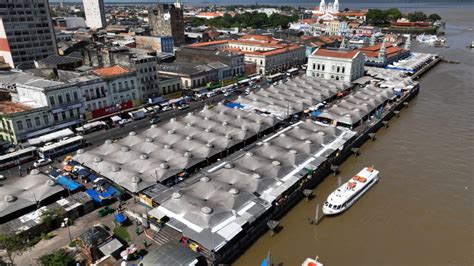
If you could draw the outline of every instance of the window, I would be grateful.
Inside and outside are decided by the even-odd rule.
[[[313,69],[316,69],[316,65],[317,64],[313,63]],[[318,66],[319,68],[319,65]]]
[[[32,124],[31,119],[26,119],[26,122],[27,128],[32,128]]]
[[[66,112],[62,112],[61,115],[62,116],[62,120],[66,120],[67,118]]]
[[[72,110],[69,110],[69,114],[70,118],[73,118],[74,116],[74,109],[70,109]]]
[[[56,122],[60,121],[59,120],[58,114],[53,114],[54,120]]]
[[[317,64],[317,70],[320,70],[320,64]]]
[[[342,73],[345,73],[345,67],[343,65],[342,69]]]
[[[78,101],[78,94],[75,90],[73,93],[73,95],[74,101]]]
[[[336,72],[339,73],[340,71],[340,67],[338,65],[337,68]]]
[[[55,104],[55,101],[54,96],[49,96],[49,101],[52,106],[56,105]]]
[[[68,93],[64,94],[66,95],[66,101],[67,103],[71,102],[70,94]]]
[[[48,125],[49,123],[49,119],[47,115],[44,115],[43,118],[45,125]]]
[[[35,117],[35,124],[37,127],[41,126],[40,118],[39,117]]]
[[[63,104],[63,99],[61,94],[59,94],[58,97],[58,102],[59,104]]]
[[[17,121],[17,127],[19,131],[22,131],[23,129],[23,125],[22,121]]]
[[[113,92],[114,93],[116,93],[117,92],[116,85],[115,83],[112,84]]]

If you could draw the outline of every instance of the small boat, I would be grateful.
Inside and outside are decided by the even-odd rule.
[[[417,35],[416,39],[418,42],[425,43],[429,43],[431,44],[436,42],[439,41],[443,42],[443,40],[439,38],[435,35],[428,35],[422,34],[418,36]]]
[[[323,264],[322,263],[318,261],[318,257],[314,258],[316,259],[308,258],[302,263],[302,266],[323,266]]]
[[[347,209],[371,187],[379,180],[379,171],[371,167],[365,167],[356,175],[351,178],[350,180],[343,184],[329,195],[328,198],[323,207],[322,210],[325,215],[333,215],[341,213]]]

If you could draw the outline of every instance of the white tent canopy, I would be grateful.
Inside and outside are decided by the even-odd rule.
[[[54,132],[36,138],[30,139],[28,141],[30,145],[35,145],[52,141],[53,140],[62,138],[74,135],[74,134],[71,129],[67,128],[65,129]]]

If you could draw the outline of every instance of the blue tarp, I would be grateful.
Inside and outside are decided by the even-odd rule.
[[[103,198],[114,197],[120,194],[118,190],[115,187],[111,186],[109,187],[108,187],[106,191],[102,193],[101,194],[101,195]]]
[[[225,104],[226,107],[231,108],[236,108],[243,109],[244,107],[243,105],[238,102],[229,102]]]
[[[91,174],[90,171],[84,168],[82,169],[81,169],[76,173],[80,176],[86,177],[89,176]]]
[[[125,222],[127,218],[126,217],[126,216],[121,213],[119,213],[114,216],[114,217],[117,222],[121,224]]]
[[[310,113],[311,117],[317,117],[320,113],[321,115],[321,111],[320,110],[316,110]]]
[[[102,199],[100,197],[98,192],[92,189],[89,189],[85,191],[88,196],[94,201],[100,203],[102,202]]]
[[[92,182],[98,178],[95,174],[90,174],[92,175],[88,176],[87,180],[89,181],[87,182]]]
[[[79,163],[75,161],[71,160],[68,162],[69,165],[74,166],[79,165]]]
[[[57,183],[66,188],[70,190],[70,191],[74,191],[82,187],[82,185],[64,176],[59,176],[56,181]]]
[[[55,178],[59,176],[60,174],[61,176],[61,171],[58,169],[54,169],[50,172],[50,176]]]

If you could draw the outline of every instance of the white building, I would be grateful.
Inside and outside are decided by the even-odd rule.
[[[346,82],[350,82],[364,75],[364,65],[365,61],[364,56],[360,51],[348,51],[328,50],[319,48],[315,50],[312,55],[309,56],[308,60],[307,75],[313,77],[319,77],[332,80],[340,80]]]
[[[104,2],[103,0],[83,0],[84,10],[85,13],[87,26],[93,29],[99,29],[105,27],[106,25],[105,13]]]

